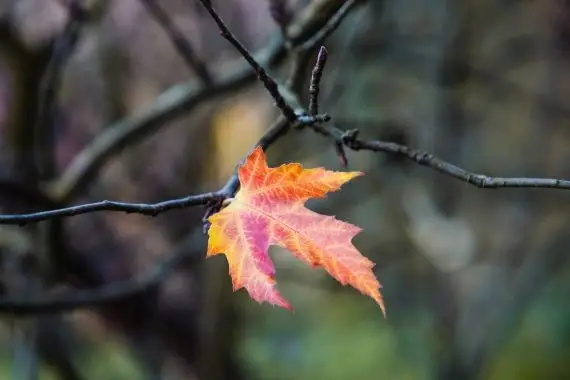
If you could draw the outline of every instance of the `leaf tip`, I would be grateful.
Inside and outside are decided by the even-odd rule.
[[[384,318],[387,318],[386,310],[383,298],[379,290],[377,290],[370,295],[373,300],[377,303],[380,308]]]
[[[265,162],[266,160],[266,158],[265,153],[263,149],[260,145],[258,145],[254,147],[254,148],[249,154],[247,158],[247,160],[263,159]]]
[[[365,173],[360,171],[352,171],[348,172],[343,172],[345,180],[345,183],[352,180],[357,177],[360,177],[365,175]]]
[[[380,299],[376,301],[378,303],[384,318],[385,318],[386,320],[387,316],[385,305],[383,300],[381,296],[380,295]]]
[[[354,177],[352,178],[357,177],[364,176],[365,174],[364,172],[358,171],[354,171],[349,173],[352,173]]]
[[[276,293],[272,299],[265,300],[274,306],[275,306],[288,310],[293,313],[294,312],[293,308],[289,303],[289,302],[284,299],[279,293]]]
[[[286,304],[282,307],[287,310],[293,314],[295,313],[295,311],[293,307],[288,303],[286,301]]]

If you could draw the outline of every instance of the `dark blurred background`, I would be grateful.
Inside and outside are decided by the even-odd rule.
[[[427,379],[570,380],[570,275],[569,194],[561,190],[481,190],[396,157],[368,152],[348,152],[350,168],[367,173],[325,200],[309,203],[312,209],[339,217],[363,228],[354,245],[377,264],[375,271],[383,287],[388,316],[385,320],[376,304],[351,288],[342,287],[320,270],[311,270],[280,249],[272,248],[279,288],[295,309],[294,313],[253,302],[243,290],[234,295],[223,256],[206,260],[201,208],[167,212],[154,218],[118,213],[95,213],[27,227],[0,226],[2,294],[18,296],[100,286],[148,271],[174,252],[184,252],[186,257],[160,285],[102,307],[36,317],[3,316],[0,328],[0,379],[107,379],[269,379],[284,380]],[[364,138],[392,141],[424,149],[466,169],[491,175],[570,178],[570,0],[370,0],[355,9],[326,43],[330,56],[321,87],[321,110],[330,113],[338,128],[359,128]],[[177,92],[176,85],[197,80],[151,12],[137,0],[94,0],[82,2],[88,14],[54,96],[58,105],[50,135],[52,164],[35,171],[33,136],[37,136],[37,99],[54,44],[69,19],[66,0],[0,0],[0,203],[3,213],[28,212],[57,206],[49,195],[58,194],[52,185],[80,151],[101,134],[143,116]],[[258,82],[250,82],[167,120],[110,159],[65,202],[73,204],[105,199],[139,202],[153,202],[219,188],[277,115],[271,98]],[[241,59],[217,31],[211,19],[195,0],[163,0],[158,2],[207,65],[221,75]],[[236,35],[252,52],[264,47],[279,28],[269,15],[267,0],[218,0],[215,4]],[[332,142],[308,130],[286,135],[267,152],[271,166],[294,161],[341,170]],[[288,2],[296,15],[318,0]],[[282,81],[288,75],[288,61],[270,71]]]

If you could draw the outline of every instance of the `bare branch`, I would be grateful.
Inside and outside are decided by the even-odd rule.
[[[358,139],[358,130],[343,131],[334,127],[326,128],[316,124],[311,126],[315,130],[352,150],[368,150],[378,152],[382,152],[399,156],[415,162],[420,165],[428,167],[436,171],[480,188],[488,189],[507,188],[549,188],[566,190],[570,189],[570,181],[553,178],[539,178],[493,177],[481,174],[471,172],[436,157],[430,153],[391,142]]]
[[[276,82],[256,60],[251,54],[236,38],[226,25],[222,19],[214,9],[210,0],[199,0],[218,26],[219,27],[221,35],[233,45],[249,64],[253,68],[259,79],[264,85],[275,101],[276,105],[289,122],[294,122],[297,120],[297,116],[292,108],[284,99],[280,92]]]
[[[166,211],[191,207],[206,204],[217,197],[217,193],[205,193],[182,198],[169,200],[152,204],[138,203],[131,203],[112,201],[107,200],[52,210],[26,214],[0,215],[0,225],[13,224],[23,225],[36,222],[74,216],[89,213],[104,211],[109,211],[141,214],[145,215],[154,216]]]
[[[162,7],[158,4],[156,0],[140,0],[143,5],[147,10],[151,14],[164,30],[178,53],[184,60],[189,67],[195,72],[202,82],[203,84],[208,86],[213,84],[213,78],[203,61],[197,56],[191,44],[178,27],[174,23]]]

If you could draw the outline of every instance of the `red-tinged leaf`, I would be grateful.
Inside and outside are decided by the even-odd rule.
[[[258,147],[248,157],[238,171],[241,188],[229,206],[208,218],[211,225],[209,229],[208,256],[224,253],[227,258],[234,291],[244,287],[253,299],[261,303],[265,301],[278,306],[291,309],[289,304],[276,290],[275,269],[268,252],[269,245],[279,245],[289,250],[299,259],[314,267],[321,266],[343,285],[350,285],[374,299],[385,315],[383,300],[379,290],[381,286],[372,272],[374,264],[354,247],[351,240],[362,229],[329,216],[321,215],[303,207],[308,198],[322,198],[329,192],[338,190],[344,183],[363,174],[359,172],[340,172],[328,171],[322,168],[305,169],[298,163],[286,164],[276,168],[268,168],[264,151]]]

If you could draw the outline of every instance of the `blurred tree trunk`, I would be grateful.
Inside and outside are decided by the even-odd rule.
[[[9,80],[10,95],[6,98],[8,111],[4,126],[5,144],[3,148],[3,158],[9,163],[3,169],[7,183],[11,181],[37,194],[37,199],[45,199],[41,193],[37,165],[34,152],[36,132],[34,128],[50,128],[38,123],[38,103],[42,80],[51,56],[51,43],[36,50],[28,49],[18,38],[8,20],[3,20],[0,24],[0,49]],[[61,379],[68,380],[78,380],[82,378],[74,366],[71,353],[73,348],[66,330],[70,327],[59,317],[42,317],[21,320],[14,327],[15,339],[14,376],[23,379],[34,379],[38,377],[39,355],[49,364],[54,366]],[[34,292],[41,291],[41,278],[45,277],[51,249],[58,248],[59,234],[52,235],[52,229],[46,226],[32,226],[24,228],[25,233],[33,244],[31,251],[19,257],[24,292]],[[29,203],[29,199],[23,198],[1,206],[7,212],[20,212],[34,209],[37,205]]]

